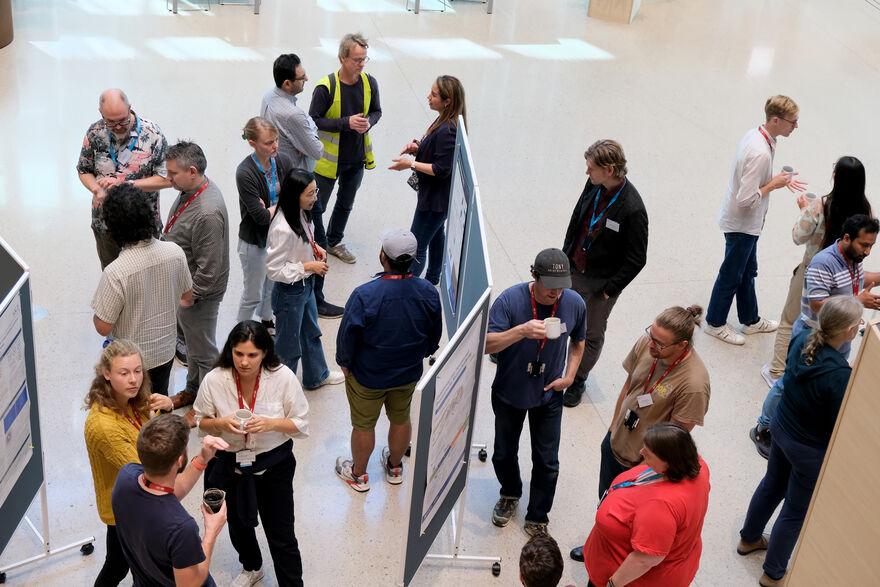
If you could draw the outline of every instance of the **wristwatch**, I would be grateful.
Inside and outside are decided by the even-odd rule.
[[[610,577],[607,582],[606,587],[615,587],[615,585],[612,579]]]

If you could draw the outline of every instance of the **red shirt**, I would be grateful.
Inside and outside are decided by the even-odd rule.
[[[676,483],[664,481],[643,485],[625,487],[610,491],[597,512],[595,525],[584,546],[585,564],[592,584],[604,585],[631,551],[636,550],[652,555],[665,557],[662,562],[628,585],[635,587],[661,586],[668,587],[685,587],[691,583],[698,569],[702,546],[701,532],[707,507],[710,488],[708,467],[700,457],[701,470],[697,478]],[[643,464],[622,473],[614,480],[613,484],[631,480],[648,468]]]

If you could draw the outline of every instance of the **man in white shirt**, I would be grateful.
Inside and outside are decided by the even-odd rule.
[[[785,186],[792,192],[805,190],[806,183],[793,178],[797,173],[784,171],[775,176],[771,174],[778,135],[788,137],[798,125],[799,108],[794,101],[784,95],[777,95],[768,99],[765,105],[766,121],[764,125],[748,131],[739,144],[725,198],[719,216],[719,226],[724,233],[726,245],[725,255],[713,288],[706,319],[706,333],[730,344],[742,345],[746,341],[743,335],[775,331],[779,323],[759,316],[754,283],[757,272],[756,247],[769,206],[770,192]],[[739,320],[743,326],[741,335],[726,322],[734,295],[737,299],[737,311]]]

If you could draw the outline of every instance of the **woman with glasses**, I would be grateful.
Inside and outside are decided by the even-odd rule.
[[[272,283],[266,275],[266,246],[269,224],[276,208],[282,180],[291,168],[290,160],[284,155],[278,153],[278,130],[272,123],[260,117],[252,117],[244,126],[242,136],[254,150],[238,166],[236,173],[241,219],[239,226],[238,254],[242,265],[243,287],[237,318],[238,322],[253,319],[255,311],[270,333],[274,335],[274,324],[271,303]]]
[[[299,359],[303,358],[302,383],[306,389],[316,389],[324,385],[341,383],[344,379],[342,372],[329,370],[323,353],[314,288],[314,275],[326,275],[329,267],[326,261],[326,251],[315,242],[311,211],[318,197],[314,173],[301,169],[293,169],[283,179],[276,211],[268,230],[266,265],[267,275],[274,283],[272,294],[272,306],[276,319],[275,345],[278,354],[291,371],[296,372]]]
[[[760,550],[767,550],[759,585],[770,587],[781,584],[791,555],[801,529],[841,405],[852,369],[839,349],[857,336],[862,320],[863,307],[856,297],[849,296],[832,296],[819,309],[817,330],[804,330],[793,339],[788,354],[784,376],[784,392],[770,425],[771,443],[766,473],[752,497],[740,536],[737,551],[741,556]],[[769,538],[762,533],[780,502],[784,503]]]
[[[428,98],[429,108],[439,113],[421,139],[415,139],[404,147],[400,154],[414,156],[414,160],[403,157],[392,160],[391,170],[411,170],[413,174],[409,182],[418,193],[416,209],[410,230],[416,236],[418,243],[416,258],[411,268],[413,275],[421,276],[428,256],[426,279],[434,285],[439,284],[445,240],[443,225],[447,217],[458,121],[460,115],[466,124],[465,94],[461,82],[453,76],[441,75],[433,83]]]

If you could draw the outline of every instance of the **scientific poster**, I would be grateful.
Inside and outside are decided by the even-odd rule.
[[[25,347],[22,330],[22,311],[19,295],[14,295],[11,302],[0,315],[0,504],[6,499],[31,456],[33,450],[31,441],[30,406],[26,377]]]
[[[465,236],[466,222],[468,211],[469,190],[465,189],[465,179],[462,174],[462,165],[461,158],[464,151],[457,151],[456,156],[457,160],[452,181],[452,194],[448,214],[446,238],[446,261],[445,265],[447,290],[450,307],[455,311],[458,294],[458,284],[459,272],[462,260],[462,253]]]

